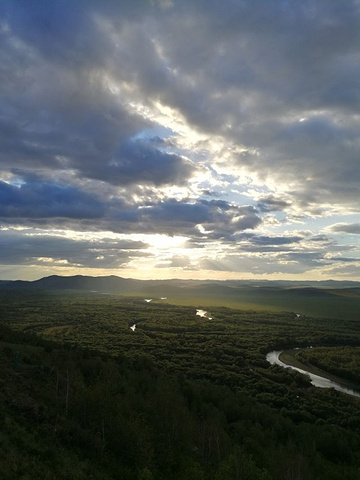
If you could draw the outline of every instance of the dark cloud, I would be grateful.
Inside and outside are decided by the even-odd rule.
[[[262,222],[256,209],[251,206],[240,206],[221,200],[199,200],[191,202],[172,199],[142,203],[123,198],[96,197],[69,185],[49,184],[36,177],[27,176],[25,181],[19,179],[17,185],[0,182],[0,217],[4,223],[40,226],[48,226],[86,231],[108,230],[120,233],[161,233],[171,235],[187,235],[191,237],[225,239],[234,241],[237,232],[255,228]],[[201,225],[207,233],[201,233],[197,225]]]
[[[248,162],[245,166],[258,170],[263,179],[275,179],[285,189],[292,203],[305,206],[311,204],[320,205],[324,202],[333,202],[334,198],[339,202],[357,204],[358,178],[360,178],[360,166],[357,160],[358,152],[359,132],[355,122],[352,126],[345,126],[331,118],[317,117],[311,117],[305,120],[282,124],[277,121],[256,124],[249,126],[244,134],[248,143],[262,153],[248,158]],[[240,156],[237,163],[242,166],[243,160]],[[287,182],[292,185],[292,189],[286,187]]]
[[[298,244],[304,240],[304,236],[272,236],[258,235],[251,233],[243,233],[238,236],[237,242],[239,251],[254,252],[271,252],[290,251],[298,247]]]
[[[212,239],[226,239],[234,242],[236,238],[236,232],[255,228],[261,223],[261,219],[257,215],[257,211],[252,207],[243,207],[230,204],[226,202],[198,200],[193,202],[181,201],[174,199],[168,199],[163,201],[149,202],[145,205],[139,205],[124,204],[118,208],[111,208],[105,220],[111,230],[120,232],[153,233],[159,233],[171,235],[183,235],[191,238]],[[205,232],[199,229],[200,224]]]
[[[336,261],[336,257],[334,258],[328,258],[326,255],[327,251],[323,250],[312,251],[310,248],[306,251],[297,251],[287,252],[281,253],[278,258],[280,265],[279,271],[281,271],[282,267],[288,267],[296,273],[307,272],[305,271],[320,269],[325,266],[327,267],[332,265]]]
[[[323,234],[317,234],[319,235],[314,235],[311,237],[311,241],[314,242],[324,243],[328,243],[330,242],[329,237]]]
[[[336,262],[345,263],[359,263],[359,258],[345,257],[334,257],[332,260]]]
[[[276,237],[264,236],[260,235],[258,236],[254,236],[250,239],[254,244],[261,245],[281,245],[292,244],[300,242],[303,238],[299,236],[287,236],[279,237],[281,236]]]
[[[138,140],[136,141],[129,141],[124,144],[115,152],[113,157],[108,164],[97,164],[92,166],[88,171],[86,166],[82,168],[82,173],[91,178],[102,180],[115,185],[125,185],[134,183],[141,184],[149,184],[157,186],[172,184],[181,185],[185,184],[195,171],[195,168],[187,161],[176,155],[163,152],[153,147],[150,142],[142,142]]]
[[[130,100],[116,96],[111,86],[111,65],[122,64],[121,72],[126,76],[125,71],[134,72],[133,68],[126,68],[120,57],[111,61],[113,55],[118,56],[117,46],[100,30],[101,18],[96,16],[96,2],[78,2],[76,6],[70,2],[67,9],[64,4],[49,7],[48,2],[38,2],[34,8],[25,2],[10,5],[5,17],[9,23],[1,32],[9,53],[3,53],[1,78],[7,81],[2,84],[2,106],[7,115],[0,120],[2,148],[0,162],[4,169],[10,170],[14,166],[31,169],[74,169],[81,176],[108,182],[115,185],[144,184],[160,185],[167,184],[184,184],[195,171],[193,166],[178,155],[167,153],[149,139],[133,141],[132,137],[153,124],[127,105]],[[124,3],[118,12],[123,22],[125,12],[131,14],[132,8]],[[101,16],[110,14],[114,9],[103,4]],[[21,66],[22,75],[18,77],[18,70]]]
[[[259,226],[261,222],[261,219],[254,213],[249,213],[251,214],[244,215],[240,217],[235,218],[233,222],[235,232],[242,231],[248,229],[253,229]]]
[[[148,225],[152,225],[155,231],[165,232],[171,234],[187,234],[191,236],[204,236],[215,239],[228,238],[228,239],[239,231],[255,228],[262,222],[255,208],[250,206],[240,206],[231,204],[224,201],[214,200],[210,201],[202,200],[192,203],[173,200],[168,201],[146,206],[141,212],[140,217],[140,222],[144,222]],[[198,225],[202,226],[206,233],[201,234],[199,229],[195,229]]]
[[[340,223],[338,224],[332,225],[329,229],[330,231],[337,232],[353,234],[360,234],[360,223],[356,223],[348,224],[344,223]]]
[[[360,7],[358,1],[313,0],[295,1],[262,0],[241,2],[210,0],[171,2],[166,7],[162,1],[65,0],[61,2],[6,0],[0,3],[0,175],[0,215],[6,225],[35,225],[51,232],[52,227],[97,231],[108,230],[120,233],[158,233],[189,236],[189,246],[205,249],[212,243],[242,249],[244,256],[214,261],[213,269],[262,273],[302,273],[330,265],[322,250],[326,246],[341,253],[342,245],[335,245],[321,232],[307,236],[290,232],[296,221],[306,222],[309,216],[326,218],[329,210],[348,213],[359,212],[360,76],[358,49],[360,42]],[[325,232],[359,234],[359,223],[335,224]],[[271,221],[289,222],[286,235],[273,234]],[[231,200],[244,191],[238,183],[247,184],[248,206]],[[88,258],[89,265],[109,259],[118,257],[109,253]],[[174,266],[190,268],[185,259],[174,257]],[[25,235],[23,244],[36,248]],[[267,233],[253,232],[267,225]],[[267,252],[266,260],[255,255]]]
[[[356,264],[358,265],[337,265],[329,270],[329,274],[336,278],[336,277],[349,278],[358,278],[360,274],[360,263]]]
[[[115,268],[126,265],[133,257],[150,256],[143,250],[148,246],[142,242],[116,241],[105,238],[97,241],[91,240],[77,240],[64,237],[57,235],[48,235],[40,234],[35,232],[29,233],[8,230],[1,232],[0,241],[0,264],[5,265],[16,265],[20,264],[29,265],[57,266],[70,267]]]
[[[3,37],[11,54],[4,54],[5,78],[16,77],[7,83],[6,107],[31,127],[16,127],[5,155],[16,154],[21,159],[33,159],[34,165],[42,160],[59,166],[59,156],[65,157],[69,168],[77,168],[80,174],[115,184],[150,183],[155,185],[186,182],[193,170],[183,159],[143,145],[130,144],[129,138],[145,125],[142,114],[130,114],[126,104],[126,89],[119,97],[111,93],[111,85],[130,85],[131,97],[146,105],[158,100],[177,109],[198,129],[224,135],[224,139],[248,147],[248,159],[243,154],[238,161],[265,176],[286,178],[298,184],[295,193],[305,201],[308,190],[318,200],[317,192],[329,198],[334,189],[339,192],[339,200],[349,201],[348,189],[340,190],[345,181],[354,184],[359,175],[357,157],[358,125],[338,122],[336,117],[342,109],[356,109],[360,99],[357,82],[360,72],[356,58],[359,33],[359,9],[355,1],[340,5],[319,0],[284,4],[277,1],[227,3],[225,8],[217,2],[175,2],[172,8],[160,9],[160,4],[124,2],[67,2],[54,6],[42,1],[33,6],[26,2],[5,2],[4,16],[10,29],[3,29]],[[305,112],[323,111],[334,109],[334,114],[313,115],[299,123]],[[286,116],[295,117],[296,121],[279,119]],[[20,64],[23,68],[21,77],[16,73]],[[255,150],[259,153],[251,159],[250,152]],[[19,102],[18,90],[23,92]]]
[[[4,182],[0,182],[0,217],[19,218],[17,217],[36,218],[63,217],[75,219],[95,219],[103,216],[104,210],[102,203],[92,196],[67,185],[60,185],[35,182],[21,184],[18,186],[8,184]]]
[[[278,198],[273,195],[270,195],[266,196],[262,196],[258,202],[257,206],[260,211],[265,212],[282,211],[291,206],[291,203],[280,198]]]

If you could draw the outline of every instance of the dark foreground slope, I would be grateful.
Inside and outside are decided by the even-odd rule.
[[[312,388],[304,376],[266,364],[263,357],[267,349],[311,342],[340,343],[359,342],[360,326],[358,322],[323,319],[299,318],[293,313],[274,314],[215,308],[211,310],[212,320],[197,316],[194,308],[152,303],[116,296],[44,293],[20,295],[8,293],[0,297],[0,363],[3,374],[0,380],[0,469],[2,479],[115,479],[232,480],[239,477],[257,480],[315,479],[348,480],[358,478],[360,463],[360,406],[356,400],[336,392]],[[134,332],[128,327],[137,324]]]

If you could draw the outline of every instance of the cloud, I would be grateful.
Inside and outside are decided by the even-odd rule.
[[[181,156],[166,152],[164,143],[161,150],[148,139],[134,141],[133,137],[154,123],[136,110],[129,97],[116,94],[116,82],[112,82],[110,65],[117,65],[121,58],[112,62],[111,57],[118,54],[116,46],[102,31],[101,18],[110,14],[113,9],[108,5],[97,18],[93,2],[78,2],[77,6],[70,4],[50,8],[46,2],[38,2],[36,7],[29,9],[25,1],[9,6],[6,16],[8,23],[4,23],[2,35],[10,53],[4,54],[2,66],[7,83],[2,85],[3,100],[2,105],[9,115],[1,119],[2,149],[0,156],[0,165],[11,171],[14,165],[27,169],[42,169],[42,174],[52,175],[49,169],[66,170],[75,170],[79,176],[107,182],[115,185],[146,184],[156,185],[186,183],[196,170],[191,163]],[[127,11],[131,14],[132,8],[122,7],[121,16]],[[133,71],[123,66],[122,73]],[[18,68],[22,68],[22,75],[18,76]]]
[[[355,223],[349,224],[343,223],[339,223],[333,225],[328,228],[329,231],[336,232],[354,234],[360,234],[360,223]]]
[[[357,158],[358,128],[356,117],[342,116],[360,102],[356,85],[359,71],[355,47],[360,35],[358,27],[359,9],[354,1],[341,6],[319,0],[284,6],[277,1],[235,4],[220,8],[217,2],[177,3],[166,9],[144,2],[140,7],[125,1],[117,6],[108,2],[101,6],[95,2],[79,2],[50,8],[44,1],[30,8],[26,2],[8,3],[4,17],[8,23],[3,35],[12,54],[4,57],[7,72],[17,79],[16,89],[24,91],[22,102],[14,100],[12,82],[7,85],[6,105],[23,121],[12,126],[16,140],[7,147],[21,159],[33,158],[34,166],[39,163],[61,167],[61,158],[81,175],[115,184],[148,183],[155,185],[186,182],[195,170],[181,157],[130,140],[134,134],[156,121],[156,101],[168,106],[200,132],[219,135],[225,147],[246,147],[248,154],[233,158],[233,162],[266,180],[272,178],[293,184],[293,191],[287,192],[304,204],[327,201],[336,193],[338,202],[354,202],[353,193],[359,175]],[[22,80],[16,73],[20,64],[25,68]]]
[[[0,217],[4,223],[10,224],[46,226],[79,230],[102,230],[120,233],[161,233],[171,235],[180,235],[201,238],[210,238],[236,240],[235,233],[256,228],[262,223],[257,211],[253,206],[240,206],[221,200],[197,200],[191,201],[171,199],[160,200],[155,197],[153,201],[141,202],[128,198],[107,196],[97,197],[70,185],[49,184],[38,178],[27,177],[23,181],[20,177],[14,180],[15,184],[0,182]]]
[[[175,269],[173,268],[179,269],[196,270],[197,268],[195,265],[196,262],[191,261],[191,260],[188,256],[184,255],[174,255],[170,257],[156,263],[155,268],[168,268]]]
[[[20,230],[20,231],[7,230],[1,231],[0,242],[0,264],[7,265],[41,265],[49,267],[57,266],[66,267],[86,267],[103,269],[112,268],[118,268],[127,264],[133,258],[151,255],[145,252],[147,244],[137,241],[116,241],[104,238],[97,241],[66,238],[65,236],[53,233],[52,235]]]
[[[304,237],[299,235],[295,236],[273,236],[259,235],[252,233],[243,233],[238,236],[237,240],[238,250],[241,252],[270,252],[291,251],[299,247],[299,245],[304,239]]]
[[[74,219],[95,219],[101,217],[104,213],[103,205],[95,198],[68,185],[61,185],[36,182],[23,183],[18,186],[8,184],[4,182],[0,182],[0,217],[19,218],[17,217],[36,218],[63,217]]]
[[[37,226],[52,237],[53,228],[98,232],[110,231],[124,235],[161,233],[188,237],[186,248],[204,250],[204,262],[232,271],[303,273],[327,269],[331,260],[323,257],[325,250],[342,254],[348,246],[330,239],[337,233],[358,234],[359,186],[360,105],[358,47],[360,40],[360,8],[358,0],[343,2],[312,0],[281,2],[277,0],[241,1],[120,1],[34,2],[4,0],[0,6],[0,144],[0,214],[3,225]],[[89,254],[88,263],[110,264],[111,255],[100,253],[97,259]],[[177,269],[196,268],[186,264],[186,255],[179,254],[172,263]],[[297,231],[299,222],[313,234],[305,236]],[[335,213],[339,223],[326,227]],[[37,250],[24,233],[24,243]],[[228,254],[235,248],[241,261]],[[44,258],[54,258],[49,249]],[[115,263],[123,260],[114,254]],[[340,215],[347,214],[345,224]]]
[[[150,142],[138,141],[129,141],[119,147],[107,165],[99,164],[94,165],[89,168],[86,166],[81,168],[81,173],[85,174],[87,177],[105,181],[111,184],[118,185],[125,185],[135,183],[159,186],[171,184],[184,185],[195,171],[195,167],[188,161],[177,155],[162,152],[153,146]]]
[[[140,224],[151,225],[155,231],[160,231],[171,235],[178,234],[217,239],[226,238],[230,241],[230,237],[236,234],[237,232],[256,228],[261,222],[261,218],[258,216],[255,208],[251,206],[240,206],[217,200],[201,200],[191,203],[184,201],[168,200],[151,205],[148,205],[141,211],[139,220]]]
[[[281,198],[278,198],[273,195],[268,195],[266,196],[262,196],[259,200],[257,205],[260,211],[265,212],[267,212],[282,211],[291,206],[291,203]]]
[[[335,277],[350,278],[358,278],[360,274],[360,262],[359,262],[355,265],[340,265],[335,267],[328,270],[328,274],[331,276]]]
[[[200,267],[209,270],[218,271],[241,272],[242,274],[251,275],[298,274],[319,269],[325,265],[332,263],[328,260],[323,260],[323,255],[319,253],[309,252],[304,253],[288,252],[282,252],[278,253],[265,250],[256,256],[249,254],[229,254],[217,259],[205,258],[200,262]]]
[[[284,245],[297,243],[301,241],[303,237],[297,236],[276,236],[278,237],[272,236],[273,237],[261,235],[259,236],[253,236],[251,239],[252,242],[257,245]]]

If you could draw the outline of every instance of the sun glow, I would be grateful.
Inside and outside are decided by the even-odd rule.
[[[160,250],[169,250],[178,249],[184,246],[184,245],[189,239],[188,237],[180,236],[172,236],[161,234],[152,234],[150,235],[144,235],[142,239],[144,242],[148,243],[150,247],[154,247]]]

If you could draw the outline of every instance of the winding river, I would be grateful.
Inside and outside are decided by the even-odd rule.
[[[309,376],[311,380],[311,384],[317,387],[324,388],[333,388],[337,390],[352,396],[360,398],[360,393],[350,388],[345,386],[345,380],[344,385],[330,380],[326,378],[312,373],[300,368],[286,364],[279,359],[279,357],[284,351],[270,351],[266,356],[266,360],[271,364],[276,364],[285,368],[289,368]]]

